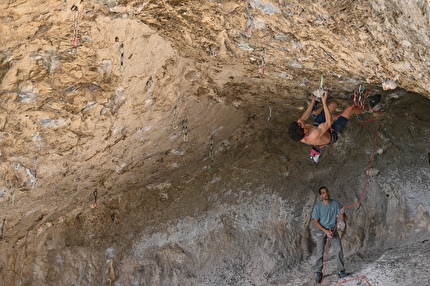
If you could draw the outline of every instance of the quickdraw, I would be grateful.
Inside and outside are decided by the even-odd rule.
[[[212,136],[211,135],[209,142],[210,147],[209,152],[209,157],[211,158],[211,162],[213,162],[214,153],[213,150],[214,141]]]
[[[34,183],[32,185],[33,190],[37,185],[38,178],[37,176],[37,172],[38,160],[37,155],[34,159],[33,165],[34,167],[33,175],[34,177]]]
[[[183,137],[183,141],[186,142],[188,141],[188,132],[187,119],[185,119],[182,121]]]
[[[78,21],[79,11],[77,6],[72,4],[71,11],[75,12],[74,19],[74,34],[73,45],[75,50],[75,52],[78,45]]]
[[[264,75],[265,63],[265,49],[263,48],[262,52],[262,56],[260,70],[259,72],[261,77],[265,76]]]
[[[272,118],[272,109],[269,105],[269,117],[267,119],[268,122],[271,122]]]
[[[245,30],[245,34],[249,39],[252,35],[252,31],[253,21],[251,14],[252,7],[251,7],[250,3],[248,3],[247,8],[247,25]]]
[[[3,237],[4,226],[5,224],[6,218],[4,218],[2,224],[0,228],[0,239],[4,238]]]
[[[324,80],[324,75],[321,75],[320,84],[319,88],[311,93],[317,98],[315,99],[319,102],[321,97],[323,96],[325,91],[324,90],[323,84]]]
[[[97,198],[98,194],[96,189],[93,193],[94,197],[94,202],[91,206],[91,208],[96,208],[98,207]]]
[[[124,65],[124,45],[123,42],[120,46],[120,72],[123,73],[125,68]]]
[[[353,105],[356,106],[357,106],[363,109],[365,106],[365,102],[370,92],[371,91],[365,91],[365,88],[360,85],[358,89],[358,91],[354,91],[354,101]]]
[[[175,104],[173,112],[173,120],[171,125],[173,129],[177,129],[178,128],[177,121],[177,107]]]

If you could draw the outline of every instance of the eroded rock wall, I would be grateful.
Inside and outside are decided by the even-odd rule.
[[[348,226],[344,238],[345,252],[352,255],[366,250],[395,247],[429,238],[429,107],[428,49],[429,1],[318,1],[128,1],[59,2],[34,0],[0,4],[2,59],[1,68],[0,155],[0,204],[5,219],[2,230],[0,266],[1,284],[40,285],[268,285],[296,285],[292,275],[307,283],[314,248],[309,223],[311,209],[317,198],[315,191],[322,185],[327,185],[335,198],[347,206]],[[307,158],[308,148],[292,141],[286,135],[287,123],[297,118],[306,106],[310,92],[319,87],[322,73],[325,86],[343,108],[351,104],[353,90],[361,84],[373,93],[383,94],[383,114],[367,114],[351,120],[344,138],[324,152],[322,163],[314,166]],[[397,281],[408,281],[408,274]]]

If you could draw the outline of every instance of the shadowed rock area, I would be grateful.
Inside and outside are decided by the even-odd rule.
[[[327,260],[323,285],[427,285],[430,278],[430,70],[430,1],[389,1],[179,0],[119,1],[111,0],[70,1],[10,0],[0,4],[0,33],[1,37],[0,84],[0,285],[314,285],[314,251],[312,209],[317,200],[319,187],[327,185],[332,197],[345,206],[347,227],[342,234],[347,279],[338,279],[333,254]],[[300,117],[315,90],[323,87],[339,105],[336,116],[353,103],[354,94],[361,86],[371,95],[383,95],[376,112],[367,112],[351,118],[346,130],[336,144],[324,148],[321,160],[317,165],[308,159],[310,147],[290,140],[287,133],[289,123]]]

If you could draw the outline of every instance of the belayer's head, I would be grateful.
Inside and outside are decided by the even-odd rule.
[[[295,141],[299,141],[304,138],[305,134],[304,129],[297,121],[292,121],[294,122],[291,122],[288,132],[289,135],[291,139]]]
[[[328,193],[328,191],[327,187],[323,186],[321,187],[320,187],[318,191],[319,195],[322,195],[323,191],[325,193]]]
[[[324,187],[320,187],[318,193],[319,191],[320,199],[323,201],[329,201],[330,199],[330,195],[328,190],[327,187],[323,186]]]

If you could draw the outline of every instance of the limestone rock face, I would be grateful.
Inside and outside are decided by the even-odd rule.
[[[342,233],[347,270],[352,278],[376,285],[424,285],[428,283],[430,216],[430,76],[430,1],[343,1],[226,0],[72,1],[10,0],[0,4],[0,39],[1,47],[0,78],[0,222],[0,285],[311,285],[314,279],[312,267],[315,247],[312,237],[311,213],[320,186],[327,185],[333,198],[342,203],[347,215],[345,229]],[[297,120],[309,103],[311,95],[322,88],[328,90],[331,98],[340,103],[336,115],[353,103],[354,94],[383,95],[374,113],[367,112],[350,119],[346,130],[337,143],[324,149],[319,164],[308,161],[309,147],[291,140],[287,134],[289,122]],[[324,284],[334,284],[337,280],[335,261],[330,256]]]

